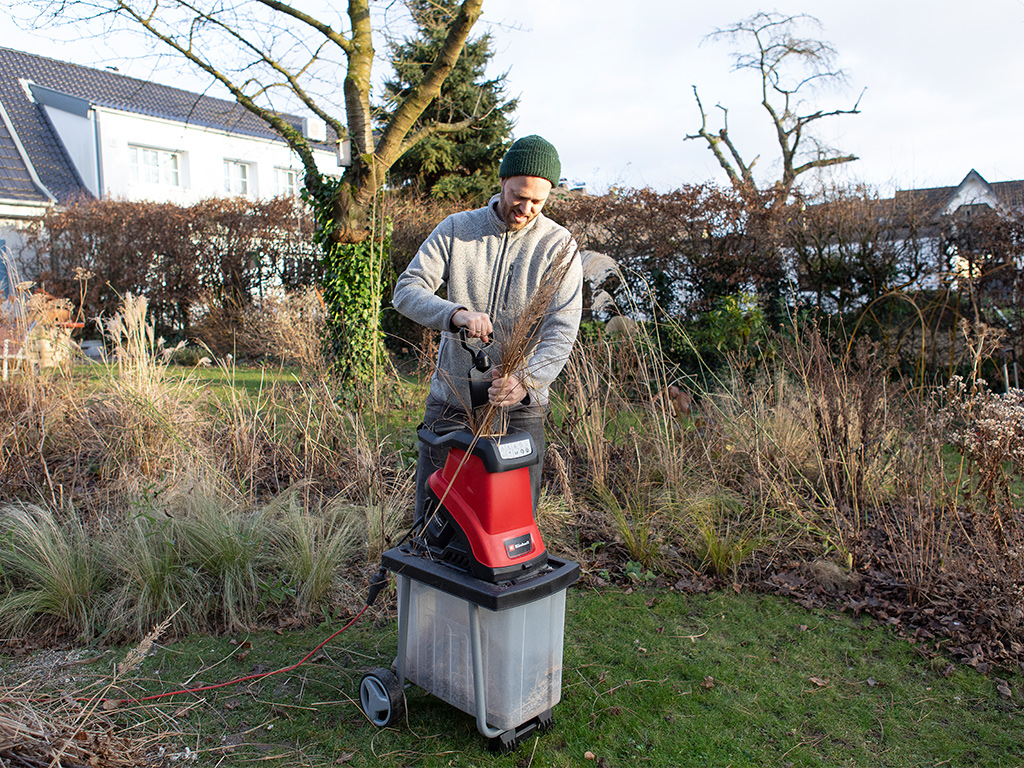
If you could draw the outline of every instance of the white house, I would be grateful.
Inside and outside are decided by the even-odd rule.
[[[243,196],[255,199],[297,194],[304,172],[298,158],[269,126],[235,103],[123,76],[110,70],[99,70],[0,47],[0,244],[14,247],[20,242],[19,229],[53,205],[69,204],[83,198],[167,201],[186,205],[214,196]],[[282,116],[310,139],[321,172],[340,176],[347,146],[321,121],[286,115]]]

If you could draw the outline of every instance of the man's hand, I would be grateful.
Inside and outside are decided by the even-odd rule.
[[[472,338],[479,338],[485,343],[489,342],[489,338],[493,331],[493,327],[490,318],[486,313],[474,312],[463,309],[455,311],[451,319],[451,324],[457,328],[466,328],[468,335]]]
[[[528,394],[526,387],[518,375],[510,375],[506,377],[502,377],[496,367],[492,372],[493,379],[492,384],[488,391],[489,402],[495,406],[504,407],[511,407],[521,402]]]

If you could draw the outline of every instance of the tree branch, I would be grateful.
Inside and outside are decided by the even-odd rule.
[[[257,0],[263,5],[280,12],[306,24],[319,32],[325,37],[336,44],[348,55],[354,52],[354,43],[328,25],[285,3],[274,0]]]
[[[288,87],[300,100],[308,108],[334,130],[339,140],[347,135],[347,129],[335,118],[322,109],[308,94],[299,81],[297,76],[288,70],[277,61],[270,58],[267,54],[237,31],[220,20],[188,3],[182,4],[189,8],[200,18],[218,27],[244,47],[255,53],[257,57],[275,71],[283,76]],[[268,91],[273,84],[259,88],[256,95]],[[258,0],[272,7],[281,4],[268,0]],[[315,54],[312,60],[316,60]]]
[[[191,43],[187,48],[171,37],[160,32],[156,27],[152,14],[145,16],[133,9],[123,0],[118,0],[117,7],[132,18],[157,39],[177,51],[227,88],[239,105],[266,122],[285,139],[291,148],[299,155],[307,174],[319,175],[314,156],[308,143],[294,127],[281,118],[279,114],[258,105],[235,83],[210,63],[193,51]]]
[[[828,158],[819,158],[809,161],[794,169],[794,174],[799,175],[814,168],[818,168],[832,166],[855,161],[860,158],[855,155],[847,155]]]
[[[701,117],[701,127],[697,133],[684,136],[684,140],[703,139],[710,149],[734,186],[741,188],[744,182],[737,170],[721,150],[720,143],[724,140],[734,158],[738,156],[735,148],[731,146],[724,128],[719,136],[707,131],[707,118],[696,85],[692,87]]]

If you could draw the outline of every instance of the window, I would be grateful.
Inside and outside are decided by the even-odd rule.
[[[275,192],[277,196],[297,197],[299,193],[299,171],[292,169],[279,167],[275,168],[276,186]]]
[[[225,192],[230,195],[238,195],[243,196],[249,194],[249,164],[240,161],[224,160]]]
[[[180,186],[180,171],[181,165],[179,153],[169,151],[129,145],[130,161],[130,178],[133,183],[176,187]]]

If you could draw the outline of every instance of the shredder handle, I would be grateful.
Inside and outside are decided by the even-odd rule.
[[[477,438],[464,425],[453,428],[445,426],[443,434],[439,434],[426,427],[419,428],[417,435],[420,441],[435,449],[458,447],[479,457],[483,462],[488,472],[503,472],[540,463],[541,457],[533,444],[532,438],[528,432],[511,427],[503,438]],[[509,458],[502,456],[495,440],[530,441],[530,451],[522,455],[517,455]]]
[[[419,440],[436,449],[448,447],[456,442],[456,433],[465,428],[460,426],[456,428],[441,434],[426,428],[419,429],[417,433]]]
[[[471,650],[471,660],[472,668],[476,719],[478,732],[486,738],[495,738],[504,732],[500,729],[495,728],[487,723],[486,712],[486,685],[485,685],[481,631],[479,620],[479,606],[473,603],[469,603],[469,615]]]

